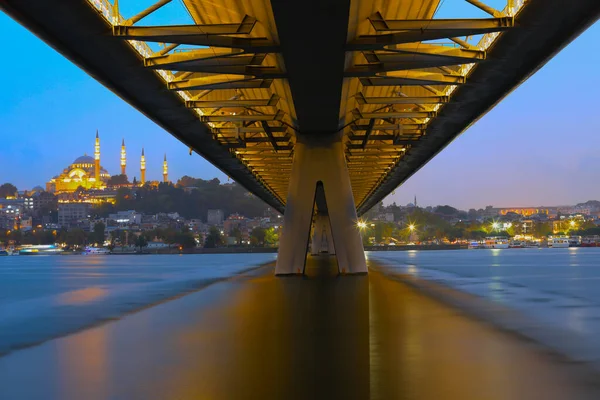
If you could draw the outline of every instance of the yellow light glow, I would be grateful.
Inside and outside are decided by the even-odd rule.
[[[366,228],[367,225],[366,224],[364,221],[359,221],[357,222],[357,226],[359,229],[363,229]]]
[[[410,231],[413,231],[415,229],[415,225],[414,224],[410,224],[408,227]]]

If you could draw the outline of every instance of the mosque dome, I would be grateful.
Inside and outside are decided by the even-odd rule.
[[[83,155],[74,160],[75,161],[71,164],[94,164],[95,160],[93,157],[87,155]]]

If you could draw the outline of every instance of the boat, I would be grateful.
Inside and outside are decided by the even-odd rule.
[[[505,249],[509,248],[509,242],[507,238],[505,237],[487,237],[484,242],[484,248],[489,249]]]
[[[468,249],[479,249],[483,248],[483,245],[478,241],[470,241],[468,245]]]
[[[525,248],[540,248],[540,242],[533,240],[529,240],[531,241],[527,241],[525,245]]]
[[[63,250],[55,245],[25,245],[18,251],[18,255],[56,255],[60,254]]]
[[[110,254],[110,250],[105,248],[90,247],[86,247],[83,252],[82,254],[85,255],[103,255]]]
[[[10,254],[5,250],[0,250],[0,256],[7,256]]]
[[[600,236],[596,235],[592,235],[590,236],[586,236],[582,238],[580,246],[583,247],[600,247]]]
[[[569,246],[569,238],[565,236],[557,236],[555,237],[550,237],[548,240],[548,246],[554,248],[568,248]]]
[[[581,245],[582,237],[580,236],[570,236],[569,239],[569,247],[580,247]]]
[[[526,242],[524,241],[517,240],[513,240],[509,242],[509,248],[523,248],[526,246]]]

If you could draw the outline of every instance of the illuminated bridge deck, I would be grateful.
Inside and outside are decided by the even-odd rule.
[[[311,259],[304,279],[274,277],[269,266],[113,322],[32,348],[18,351],[0,359],[0,399],[26,399],[195,399],[478,399],[600,399],[594,386],[585,383],[575,366],[558,362],[512,337],[469,319],[452,310],[377,272],[366,275],[338,278],[330,264]]]
[[[453,13],[451,19],[440,16],[439,9],[457,7],[464,1],[416,0],[305,0],[301,1],[273,0],[180,0],[136,1],[80,0],[67,3],[32,0],[4,0],[0,8],[188,146],[279,211],[285,209],[293,162],[302,137],[339,136],[352,187],[352,193],[359,216],[385,197],[600,17],[600,1],[579,0],[566,3],[562,0],[467,0],[469,13]],[[161,11],[178,8],[182,21],[175,23]],[[510,129],[512,121],[507,117],[506,128]]]

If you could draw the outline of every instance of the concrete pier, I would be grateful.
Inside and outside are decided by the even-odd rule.
[[[333,257],[309,257],[305,277],[274,277],[272,267],[265,267],[115,321],[0,358],[0,399],[26,399],[323,399],[589,399],[600,398],[597,388],[585,382],[577,366],[561,363],[518,339],[473,320],[375,271],[368,275],[338,276]]]

